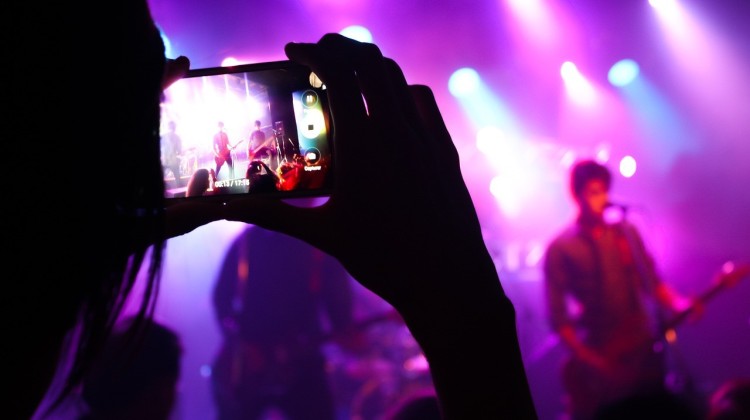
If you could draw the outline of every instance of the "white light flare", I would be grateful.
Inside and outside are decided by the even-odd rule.
[[[569,61],[567,61],[562,64],[560,72],[562,78],[565,84],[566,92],[568,93],[568,97],[574,102],[581,105],[593,105],[595,101],[595,91],[592,85],[581,73],[575,64]]]
[[[637,165],[636,161],[634,157],[628,155],[623,157],[620,161],[619,166],[619,170],[621,175],[626,178],[630,178],[635,175],[637,169]]]

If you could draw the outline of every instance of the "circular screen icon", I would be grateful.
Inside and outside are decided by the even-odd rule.
[[[311,139],[317,138],[323,131],[325,127],[325,121],[322,113],[318,110],[312,109],[310,110],[306,110],[302,119],[299,123],[299,133],[306,138]]]
[[[308,90],[303,93],[301,98],[302,100],[302,105],[306,108],[311,108],[316,106],[318,102],[318,96],[316,92],[312,90]]]
[[[306,163],[312,165],[317,164],[321,157],[321,152],[316,148],[313,147],[308,149],[304,152],[304,159]]]

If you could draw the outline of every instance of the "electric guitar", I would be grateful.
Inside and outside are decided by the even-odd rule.
[[[614,339],[598,353],[606,362],[606,367],[597,366],[573,356],[566,360],[563,366],[562,377],[568,395],[575,405],[595,407],[622,393],[627,394],[634,391],[643,382],[658,383],[662,380],[659,369],[649,371],[641,367],[650,363],[659,363],[660,356],[656,349],[666,343],[673,343],[676,338],[676,328],[704,308],[706,304],[723,290],[736,285],[742,279],[750,275],[750,264],[737,264],[727,261],[715,275],[711,285],[704,291],[693,298],[691,305],[664,322],[659,334],[656,338],[641,334],[637,336],[629,336],[625,333],[616,335]]]
[[[255,157],[258,153],[260,151],[264,148],[268,148],[272,145],[275,140],[275,138],[273,137],[269,137],[256,147],[251,150],[248,150],[248,160],[251,161],[255,159]]]
[[[724,264],[719,272],[715,275],[713,283],[709,288],[695,298],[691,306],[676,315],[665,323],[660,335],[666,340],[670,341],[674,338],[674,329],[688,319],[697,309],[702,307],[722,290],[735,286],[742,279],[750,274],[750,264],[742,264],[738,265],[731,261]]]
[[[215,157],[219,157],[227,161],[230,156],[232,151],[238,146],[244,142],[244,139],[240,139],[238,142],[233,145],[228,145],[226,149],[218,151],[214,150]]]

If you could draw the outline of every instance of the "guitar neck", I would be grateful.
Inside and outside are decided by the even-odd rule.
[[[706,303],[717,295],[726,285],[722,282],[718,282],[698,296],[690,306],[669,320],[664,326],[664,332],[666,332],[673,329],[684,322],[693,312],[698,306]]]
[[[667,333],[686,320],[698,306],[704,305],[718,294],[722,290],[733,285],[741,279],[750,274],[750,265],[744,264],[736,266],[732,263],[726,263],[732,265],[725,265],[722,270],[718,275],[714,284],[694,299],[692,304],[685,310],[681,312],[664,324],[663,333]]]

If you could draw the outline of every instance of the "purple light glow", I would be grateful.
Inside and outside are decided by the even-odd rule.
[[[538,44],[544,47],[552,47],[558,41],[561,30],[556,23],[556,20],[547,6],[542,0],[507,0],[508,7],[516,16],[521,24],[525,34],[531,42]]]
[[[715,129],[725,131],[726,135],[716,136],[722,138],[739,136],[740,132],[736,130],[738,121],[744,120],[748,125],[746,98],[750,97],[750,84],[747,79],[750,72],[750,64],[740,59],[748,56],[746,49],[747,42],[738,42],[730,37],[721,26],[712,25],[710,21],[703,20],[696,10],[691,10],[676,3],[666,11],[658,9],[657,17],[662,29],[662,34],[669,48],[671,64],[664,69],[678,82],[681,90],[680,94],[688,106],[694,109],[695,116],[705,121],[713,121]]]

